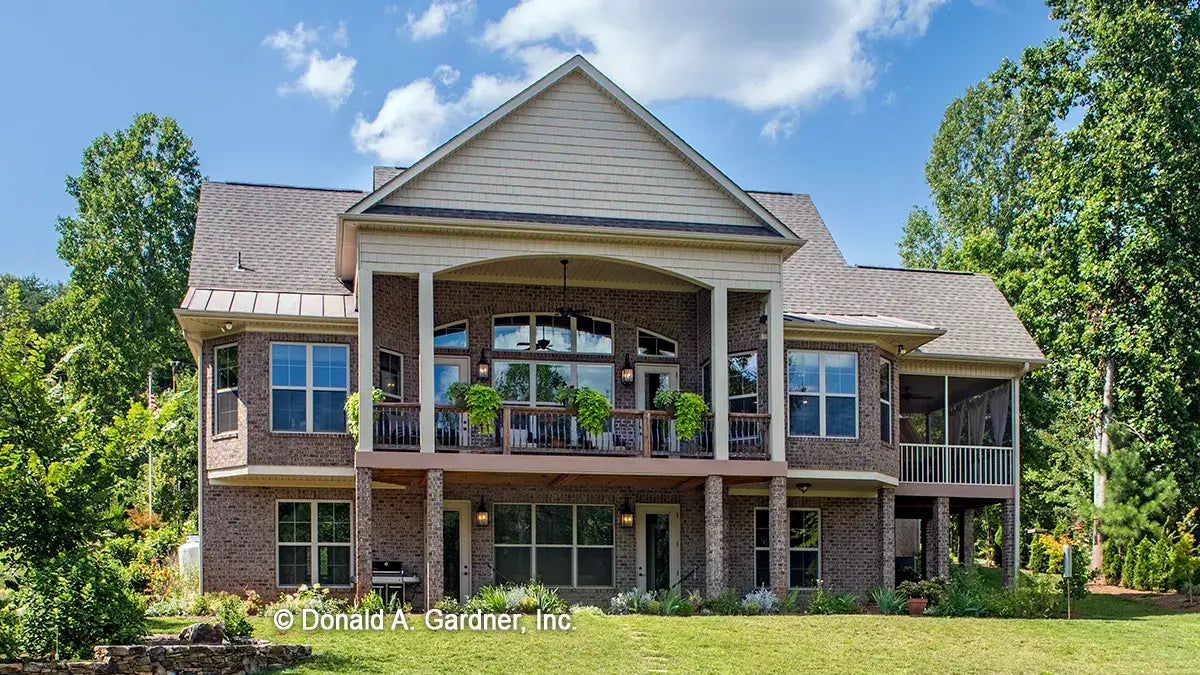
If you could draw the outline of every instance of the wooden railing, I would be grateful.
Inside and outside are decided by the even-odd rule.
[[[520,454],[548,454],[704,458],[713,458],[712,417],[708,417],[702,430],[691,438],[681,439],[676,436],[674,422],[666,412],[653,410],[613,409],[601,433],[593,434],[579,427],[574,415],[561,408],[516,406],[503,406],[489,434],[471,424],[466,409],[438,404],[435,408],[435,449],[439,452],[462,452]],[[375,403],[374,448],[381,450],[418,450],[420,445],[419,403]],[[730,417],[730,459],[769,459],[769,414],[732,413]]]
[[[1009,447],[995,447],[928,444],[902,444],[900,456],[900,481],[905,482],[976,485],[998,485],[1005,486],[1013,484],[1013,449]]]

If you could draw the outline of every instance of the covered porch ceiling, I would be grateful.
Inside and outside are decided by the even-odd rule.
[[[567,260],[566,282],[569,287],[620,288],[689,292],[698,291],[699,285],[680,277],[657,270],[609,259],[579,256],[539,256],[533,257],[507,258],[477,263],[441,272],[435,275],[436,280],[560,286],[563,282],[563,267],[561,260]]]

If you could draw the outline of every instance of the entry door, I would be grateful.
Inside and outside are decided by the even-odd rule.
[[[470,382],[470,360],[466,357],[434,357],[434,396],[435,404],[448,404],[452,403],[448,395],[449,386],[456,382]],[[450,446],[469,445],[469,430],[466,415],[455,415],[444,413],[435,413],[436,444]]]
[[[465,603],[471,595],[470,568],[471,559],[470,550],[470,504],[466,501],[445,501],[443,513],[443,563],[444,595],[455,599],[461,603]]]
[[[680,389],[678,365],[660,365],[638,364],[635,368],[637,386],[636,403],[639,410],[654,409],[654,397],[660,389]],[[652,422],[652,450],[657,452],[678,453],[679,444],[674,432],[674,423],[672,419],[654,418]]]
[[[644,591],[655,591],[677,588],[680,581],[680,505],[658,504],[637,504],[635,510],[636,545],[638,588]]]

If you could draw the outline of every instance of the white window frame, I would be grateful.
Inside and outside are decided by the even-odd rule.
[[[671,338],[651,330],[637,327],[637,331],[635,347],[639,357],[673,359],[677,359],[679,355],[679,344],[677,340]],[[674,356],[666,356],[659,354],[642,354],[640,348],[641,334],[643,333],[655,338],[669,342],[674,345]]]
[[[887,408],[887,423],[886,427],[881,426],[881,442],[890,445],[894,445],[894,419],[895,409],[893,404],[893,400],[895,396],[895,389],[893,382],[895,374],[892,369],[892,363],[886,359],[880,358],[880,370],[885,370],[887,374],[887,399],[884,398],[884,392],[881,388],[880,395],[880,408]],[[887,431],[887,439],[883,438],[883,434],[885,427]]]
[[[541,365],[556,366],[568,366],[570,370],[570,386],[578,386],[578,366],[608,366],[612,372],[612,380],[610,390],[614,399],[616,395],[615,379],[617,370],[613,362],[532,361],[516,359],[497,359],[493,364],[493,373],[500,372],[496,365],[500,363],[509,364],[528,364],[530,368],[530,397],[529,401],[511,400],[506,399],[502,401],[504,404],[534,407],[564,407],[560,402],[540,402],[536,401],[537,391],[537,366]],[[610,405],[616,402],[610,399]],[[495,384],[495,376],[492,383]]]
[[[751,356],[755,356],[755,388],[753,393],[747,394],[729,395],[729,401],[751,398],[755,400],[755,409],[758,409],[757,401],[759,393],[758,379],[758,364],[757,360],[758,354],[758,350],[748,350],[729,354],[727,359],[732,363],[733,359],[740,357]],[[727,371],[730,365],[727,364]]]
[[[817,586],[796,586],[792,584],[791,574],[790,553],[794,551],[800,552],[809,551],[815,551],[817,555],[817,570],[816,579],[822,579],[822,559],[821,546],[823,542],[821,520],[821,512],[820,508],[802,507],[789,507],[788,512],[788,557],[787,564],[789,589],[805,590],[814,590]],[[818,539],[816,548],[804,547],[792,547],[790,540],[790,513],[798,511],[808,511],[817,513],[817,529]],[[755,514],[752,523],[752,538],[755,560],[755,571],[757,575],[757,557],[759,551],[766,551],[769,557],[770,548],[769,533],[768,535],[768,547],[758,547],[755,537],[757,526],[757,512],[768,512],[768,523],[769,521],[769,507],[755,507]]]
[[[538,317],[557,317],[559,314],[542,312],[534,313],[517,312],[517,313],[498,314],[491,316],[491,329],[490,340],[493,351],[522,353],[523,352],[540,352],[536,348],[537,321]],[[496,347],[495,342],[495,318],[529,316],[529,334],[527,339],[528,347],[524,349],[511,349]],[[586,315],[590,320],[606,322],[610,325],[610,350],[606,352],[578,352],[578,334],[577,317],[570,316],[570,351],[563,351],[541,350],[541,353],[564,354],[611,355],[615,353],[616,328],[615,321],[601,317]]]
[[[313,431],[314,416],[313,391],[344,391],[349,397],[350,391],[351,368],[349,344],[337,342],[324,343],[320,342],[312,343],[281,341],[274,341],[269,344],[269,361],[268,384],[270,393],[269,398],[269,427],[271,433],[284,434],[307,434],[346,435],[349,431]],[[314,386],[312,346],[329,347],[340,347],[346,351],[347,375],[345,388]],[[274,345],[292,345],[305,347],[306,373],[305,386],[276,386],[273,381]],[[305,391],[306,419],[306,430],[275,430],[273,417],[274,411],[273,401],[275,389],[298,391]]]
[[[240,350],[237,350],[239,344],[235,342],[215,347],[213,353],[213,399],[212,432],[214,437],[235,436],[240,430],[240,419],[236,419],[234,428],[221,431],[218,426],[220,414],[218,400],[221,394],[232,393],[236,395],[239,390],[239,386],[219,388],[218,384],[220,376],[221,352],[231,349],[238,351],[240,356]],[[240,367],[239,369],[239,385],[240,383]]]
[[[528,548],[530,552],[530,580],[537,580],[537,560],[536,551],[538,547],[551,548],[568,548],[572,550],[572,588],[591,589],[611,589],[616,587],[617,577],[615,554],[617,537],[616,518],[617,509],[613,504],[576,503],[545,503],[499,502],[492,505],[521,506],[530,507],[531,527],[529,544],[496,544],[495,539],[496,527],[491,527],[493,535],[493,569],[495,562],[495,547]],[[572,544],[537,544],[537,529],[536,506],[569,506],[572,510]],[[612,516],[611,526],[613,544],[609,545],[586,545],[578,543],[578,520],[577,511],[578,507],[593,507],[609,509]],[[610,549],[610,558],[613,584],[602,586],[578,586],[578,549]]]
[[[443,324],[438,325],[434,327],[434,332],[444,329],[453,327],[461,324],[463,327],[463,332],[466,339],[466,343],[464,347],[442,346],[435,345],[435,349],[470,349],[470,328],[468,319],[463,319]]]
[[[404,354],[391,349],[379,348],[378,350],[381,355],[385,353],[399,358],[400,363],[400,367],[398,375],[399,386],[397,394],[390,394],[384,391],[384,398],[397,401],[403,400],[405,383],[404,373],[405,359]],[[380,365],[377,371],[377,385],[382,392],[382,376],[383,372],[382,365],[382,359],[380,359]]]
[[[338,589],[352,588],[356,577],[356,564],[354,548],[355,522],[354,504],[352,500],[326,499],[276,499],[274,509],[276,583],[279,588],[297,588],[301,585],[313,586],[319,577],[319,550],[320,546],[331,547],[344,547],[349,549],[349,584],[321,584],[325,587]],[[306,543],[300,542],[279,542],[279,507],[280,503],[309,503],[312,517],[310,524],[310,541]],[[345,504],[349,506],[350,541],[345,543],[335,542],[318,542],[318,526],[319,518],[318,507],[319,503],[328,503]],[[280,577],[280,550],[282,546],[306,546],[310,548],[310,580],[304,584],[282,584]]]
[[[790,389],[790,379],[787,372],[787,359],[785,355],[785,384],[788,388],[787,393],[789,410],[791,396],[819,397],[819,434],[792,434],[789,413],[788,426],[788,436],[796,438],[823,438],[835,440],[857,440],[860,436],[860,414],[858,401],[860,388],[859,381],[861,374],[858,353],[853,351],[841,351],[831,350],[827,351],[807,349],[789,349],[786,353],[806,353],[818,355],[820,392],[812,392],[794,391]],[[855,369],[854,378],[854,394],[838,393],[829,393],[826,381],[826,356],[832,354],[853,356]],[[850,398],[854,400],[854,434],[845,436],[827,436],[826,421],[826,398]]]

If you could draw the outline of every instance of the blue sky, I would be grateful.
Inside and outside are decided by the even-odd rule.
[[[18,3],[7,8],[0,37],[0,90],[8,92],[0,120],[0,271],[65,280],[68,271],[56,255],[55,217],[73,212],[63,177],[77,173],[82,150],[96,135],[126,126],[137,112],[149,111],[176,118],[193,140],[206,178],[333,187],[369,188],[371,165],[410,162],[578,50],[744,188],[810,193],[851,263],[897,265],[895,245],[911,205],[928,200],[922,167],[945,105],[1007,58],[1055,33],[1043,3],[1033,0],[837,0],[709,2],[615,0],[598,10],[590,0],[423,0],[391,4],[313,2],[197,3]]]

